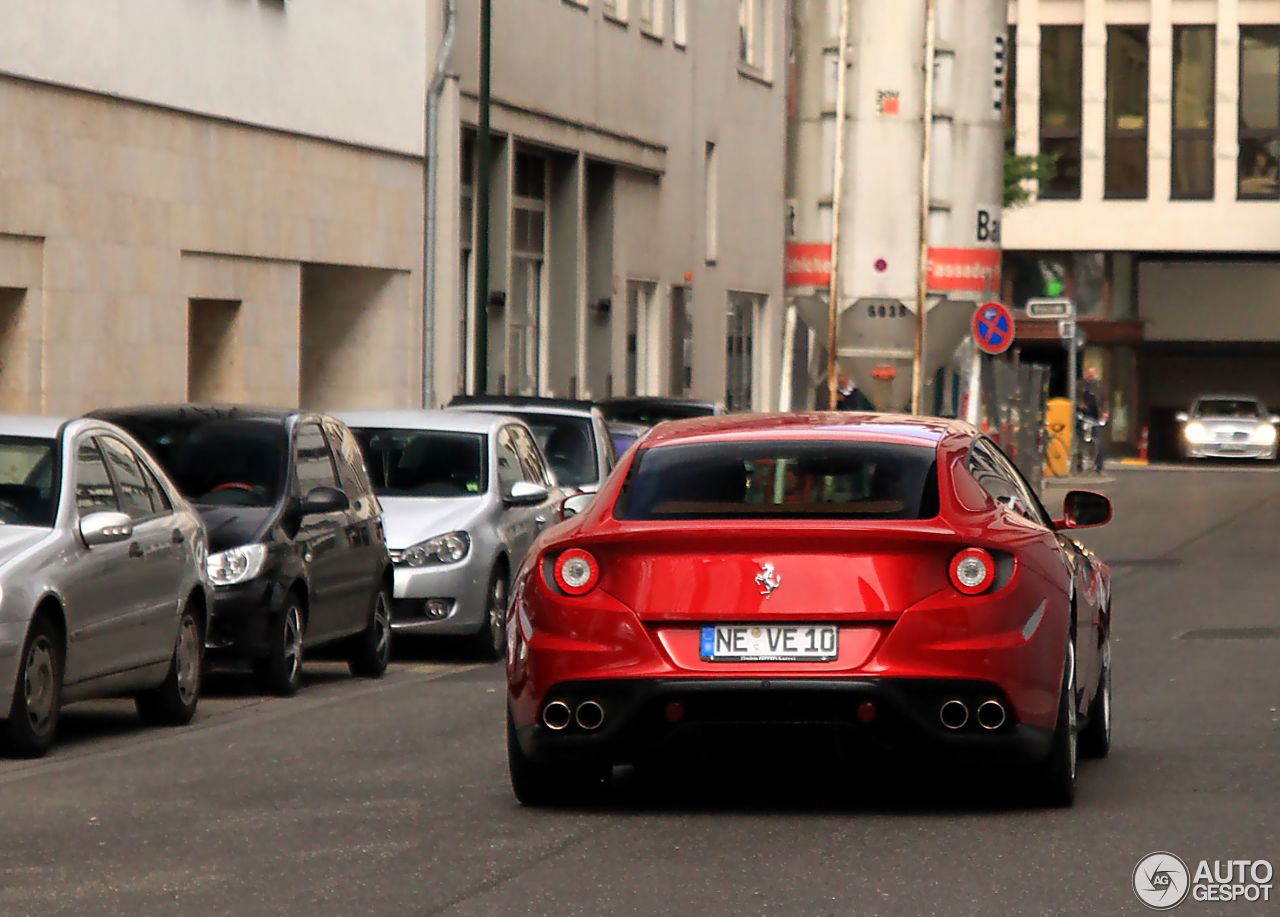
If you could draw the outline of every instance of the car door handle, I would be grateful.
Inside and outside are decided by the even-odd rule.
[[[180,529],[174,529],[172,533],[172,543],[180,545],[185,542],[185,537]]]
[[[128,556],[132,558],[140,558],[144,556],[144,552],[140,543],[136,541],[130,543],[128,551]]]

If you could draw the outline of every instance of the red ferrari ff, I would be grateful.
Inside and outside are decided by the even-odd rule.
[[[1052,519],[1031,487],[995,443],[965,423],[891,415],[817,413],[706,418],[661,425],[631,451],[586,509],[542,535],[515,580],[508,631],[508,745],[511,782],[520,802],[535,804],[575,797],[607,780],[612,765],[637,761],[678,733],[760,723],[832,726],[904,750],[948,751],[1016,766],[1042,802],[1069,806],[1074,796],[1077,752],[1103,757],[1110,743],[1109,569],[1067,532],[1110,520],[1108,499],[1082,490],[1067,493],[1062,518]]]

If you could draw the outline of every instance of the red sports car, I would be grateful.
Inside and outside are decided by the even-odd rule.
[[[521,802],[535,804],[575,797],[607,780],[612,765],[640,760],[679,732],[754,723],[836,726],[881,745],[1009,763],[1019,769],[1043,802],[1068,806],[1074,797],[1077,752],[1103,757],[1110,742],[1109,569],[1067,533],[1110,520],[1108,499],[1083,490],[1067,493],[1062,517],[1054,520],[1010,460],[983,433],[961,422],[875,414],[788,414],[707,418],[661,425],[632,450],[585,509],[542,535],[515,580],[508,630],[508,746],[512,786]]]

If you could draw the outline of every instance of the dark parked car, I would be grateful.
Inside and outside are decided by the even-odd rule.
[[[315,413],[249,407],[188,405],[109,409],[92,415],[121,425],[150,451],[205,520],[209,542],[207,571],[215,593],[206,642],[211,654],[249,659],[265,689],[289,695],[299,687],[304,651],[326,644],[340,646],[354,675],[381,677],[390,659],[390,599],[392,572],[377,502],[355,437],[339,420]]]
[[[626,396],[602,400],[598,405],[607,421],[652,426],[661,422],[724,414],[724,406],[711,402],[664,396]]]

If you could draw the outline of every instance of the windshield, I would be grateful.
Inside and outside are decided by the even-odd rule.
[[[1205,399],[1198,403],[1195,414],[1200,417],[1218,417],[1248,419],[1255,419],[1262,415],[1262,409],[1257,401],[1250,399]]]
[[[53,440],[18,437],[0,437],[0,524],[35,526],[52,529],[56,510],[57,496],[53,483],[55,444]]]
[[[695,444],[664,446],[643,450],[636,458],[614,516],[627,520],[832,517],[866,519],[930,519],[939,512],[934,448],[876,443],[770,441],[766,442]]]
[[[167,417],[116,417],[111,420],[127,430],[148,449],[187,498],[198,503],[266,507],[276,505],[283,491],[288,467],[288,436],[283,423],[231,418],[208,418],[197,416]]]
[[[643,430],[610,428],[610,437],[615,451],[617,455],[623,455],[643,434]]]
[[[476,434],[408,429],[355,428],[353,432],[360,443],[376,494],[391,497],[462,497],[478,495],[488,490],[484,457],[487,452],[487,436]]]
[[[592,429],[592,420],[588,417],[520,412],[519,416],[529,426],[561,485],[574,487],[598,483],[597,458]]]

